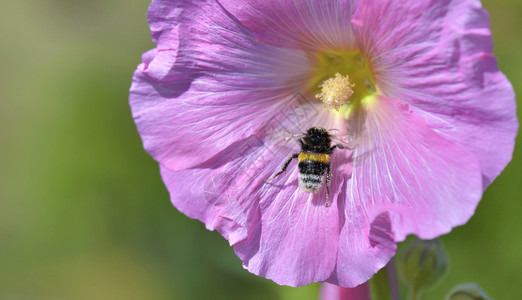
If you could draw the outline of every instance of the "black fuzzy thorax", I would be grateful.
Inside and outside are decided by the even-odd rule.
[[[326,129],[319,127],[313,127],[308,129],[305,135],[301,140],[302,152],[321,153],[330,154],[330,148],[332,139],[329,133]]]

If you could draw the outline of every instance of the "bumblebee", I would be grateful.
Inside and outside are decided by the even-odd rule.
[[[331,146],[332,140],[332,136],[327,129],[320,127],[311,127],[302,135],[297,140],[301,146],[301,152],[293,154],[285,163],[280,171],[266,180],[269,181],[286,171],[286,170],[293,159],[297,158],[299,163],[298,165],[299,171],[299,187],[305,192],[318,193],[324,183],[326,173],[326,202],[325,206],[329,206],[329,186],[331,179],[330,156],[336,148],[345,149],[344,145],[338,144]]]

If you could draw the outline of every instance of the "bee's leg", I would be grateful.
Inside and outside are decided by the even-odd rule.
[[[328,163],[327,168],[326,186],[326,200],[325,207],[326,207],[330,206],[329,199],[329,186],[331,181],[331,177],[330,166]]]
[[[348,147],[341,144],[337,144],[333,146],[328,149],[330,155],[334,150],[335,148],[344,149],[353,150],[358,146],[356,145],[353,147]]]
[[[293,159],[298,158],[299,154],[300,153],[295,153],[287,160],[280,171],[264,181],[267,182],[273,179],[284,172],[285,172],[290,163]]]
[[[337,144],[329,148],[329,153],[332,153],[335,149],[336,148],[343,149],[347,148],[341,144]]]

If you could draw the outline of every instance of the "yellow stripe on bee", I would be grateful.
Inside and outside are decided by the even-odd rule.
[[[321,153],[301,152],[298,157],[299,162],[308,161],[314,161],[324,163],[326,164],[329,163],[329,155],[327,154]]]

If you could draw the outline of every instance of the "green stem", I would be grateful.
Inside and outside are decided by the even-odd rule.
[[[378,273],[374,275],[370,281],[370,287],[372,298],[372,300],[388,300],[393,299],[391,293],[386,268],[382,268]]]
[[[407,300],[420,300],[420,297],[422,293],[422,290],[414,287],[410,287],[409,292],[408,290]]]
[[[393,259],[387,264],[386,269],[391,297],[392,300],[400,300],[399,285],[398,283],[394,260]]]

